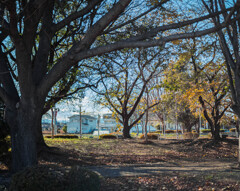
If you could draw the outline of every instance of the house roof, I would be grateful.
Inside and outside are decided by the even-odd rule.
[[[89,115],[81,115],[81,118],[94,119],[96,120],[98,118],[93,117]],[[73,115],[69,117],[69,119],[74,118],[80,118],[80,115]]]

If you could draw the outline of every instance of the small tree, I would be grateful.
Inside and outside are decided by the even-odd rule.
[[[67,133],[67,125],[64,125],[62,129],[64,133]]]
[[[138,49],[134,50],[125,50],[121,52],[117,52],[118,57],[114,59],[115,55],[106,57],[101,61],[105,62],[101,64],[98,70],[99,70],[101,77],[101,86],[97,89],[93,90],[98,93],[99,97],[99,102],[107,107],[115,113],[118,120],[123,126],[123,136],[126,138],[130,138],[130,129],[137,124],[139,120],[143,117],[147,110],[156,106],[159,102],[153,102],[147,107],[144,99],[146,88],[150,81],[162,71],[163,58],[159,56],[159,49],[145,50]],[[135,114],[138,108],[138,117],[133,120]],[[141,108],[137,107],[140,106]]]

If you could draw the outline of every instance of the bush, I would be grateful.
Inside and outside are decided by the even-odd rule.
[[[113,134],[103,134],[99,136],[101,139],[117,139],[117,136]]]
[[[158,139],[158,134],[154,133],[147,133],[148,140],[149,139]],[[141,139],[145,139],[145,135],[144,134],[140,135],[139,139],[140,138]]]
[[[212,133],[208,133],[207,135],[208,139],[212,139],[213,137],[212,138]]]
[[[197,139],[199,136],[199,134],[194,132],[186,132],[183,134],[183,138],[186,139]]]
[[[43,191],[41,190],[53,191],[57,190],[62,191],[66,190],[64,188],[67,183],[65,179],[64,172],[59,168],[55,166],[35,166],[33,167],[29,167],[13,175],[10,186],[9,191]]]
[[[0,157],[7,154],[9,150],[10,146],[10,143],[4,139],[2,140],[0,140]]]
[[[160,130],[161,126],[160,124],[159,124],[154,127],[158,130]]]
[[[65,138],[68,139],[66,138],[71,139],[78,138],[78,136],[76,135],[66,134],[68,135],[54,135],[54,138]],[[51,138],[53,136],[49,135],[47,135],[43,137],[47,138]]]
[[[70,191],[96,191],[100,190],[100,177],[95,173],[89,170],[82,168],[78,166],[74,166],[70,171],[68,175],[68,188],[65,190]]]
[[[113,132],[109,134],[113,135],[123,135],[123,133],[121,132]]]
[[[204,133],[210,133],[212,131],[209,129],[202,129],[201,132]]]
[[[10,130],[6,124],[2,121],[0,121],[0,161],[9,167],[11,162],[11,153],[9,151],[11,146],[10,141],[9,134],[10,136]]]
[[[64,125],[62,129],[64,133],[67,133],[67,125]]]
[[[152,133],[156,133],[161,134],[162,132],[162,130],[158,130]]]
[[[99,190],[100,186],[100,180],[99,176],[95,173],[89,170],[84,169],[77,167],[73,167],[68,174],[65,169],[57,167],[58,166],[49,165],[47,166],[39,166],[29,167],[13,175],[10,186],[9,191],[40,191],[44,190],[49,191],[75,191],[79,190],[84,191],[95,191]]]
[[[165,130],[166,135],[167,134],[174,133],[174,130]]]
[[[178,130],[179,135],[181,133],[183,132],[180,130]],[[177,131],[177,130],[173,130],[175,134]]]
[[[232,128],[228,131],[233,132],[237,132],[236,128]]]

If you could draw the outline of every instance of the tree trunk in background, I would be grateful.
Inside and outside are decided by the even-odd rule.
[[[162,133],[163,133],[165,128],[165,124],[164,119],[162,122],[161,120],[162,126]],[[160,128],[159,130],[161,130]]]
[[[221,139],[220,134],[220,125],[218,124],[216,124],[214,128],[214,132],[213,137],[215,141],[219,141]]]
[[[148,140],[147,132],[148,118],[148,114],[149,102],[148,98],[149,100],[148,88],[146,88],[146,92],[147,96],[146,98],[147,106],[146,114],[145,125],[145,137],[144,135],[145,138],[146,143]],[[150,127],[149,129],[149,134],[150,132]]]
[[[131,138],[130,133],[130,128],[128,127],[124,127],[123,130],[123,137],[126,138]]]
[[[239,120],[236,120],[236,129],[238,134],[238,138],[240,133],[239,130]]]
[[[200,136],[200,124],[199,123],[195,125],[197,126],[194,127],[196,127],[196,131]]]
[[[130,133],[130,128],[128,123],[128,119],[124,119],[123,128],[123,138],[131,138]]]
[[[187,132],[191,132],[192,126],[188,124],[184,124],[184,128],[186,131]]]
[[[139,133],[139,127],[137,123],[137,136]]]

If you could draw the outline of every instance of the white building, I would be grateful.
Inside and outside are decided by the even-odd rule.
[[[81,115],[81,121],[82,133],[92,133],[95,128],[96,130],[97,126],[97,118],[93,117],[89,115]],[[74,115],[70,117],[69,118],[69,122],[67,124],[67,132],[70,133],[79,133],[80,131],[80,115]]]
[[[100,129],[109,130],[110,132],[114,132],[116,129],[117,125],[116,120],[112,115],[113,114],[103,114],[102,122],[101,120],[99,125],[100,127]]]

